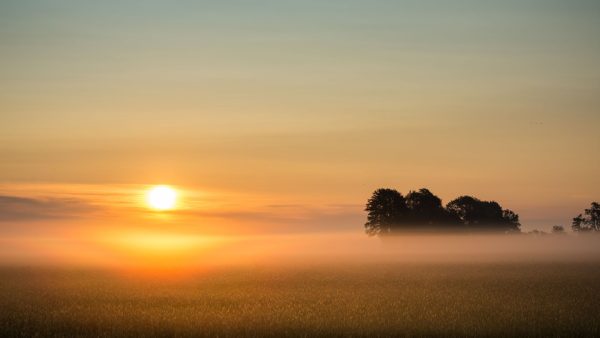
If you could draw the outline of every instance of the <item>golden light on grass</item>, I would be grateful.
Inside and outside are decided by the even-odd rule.
[[[168,186],[164,185],[152,187],[147,193],[146,196],[146,200],[149,206],[154,209],[161,211],[170,210],[175,208],[177,200],[177,192],[172,188]]]

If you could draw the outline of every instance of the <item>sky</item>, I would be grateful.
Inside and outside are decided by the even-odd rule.
[[[0,10],[0,238],[54,236],[101,229],[148,227],[217,235],[241,233],[363,232],[365,202],[375,188],[392,187],[404,193],[426,186],[445,202],[464,194],[498,202],[520,214],[524,230],[547,229],[556,224],[569,226],[570,220],[600,196],[599,126],[600,122],[600,2],[591,0],[451,1],[310,1],[180,1],[1,1]],[[151,214],[139,199],[154,184],[169,184],[181,192],[179,210],[168,215]]]

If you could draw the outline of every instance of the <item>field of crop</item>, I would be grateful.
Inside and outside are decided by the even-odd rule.
[[[176,279],[171,279],[128,276],[108,271],[74,269],[5,267],[0,270],[0,337],[24,336],[229,336],[331,335],[344,336],[433,335],[600,336],[600,265],[595,263],[517,264],[383,264],[301,267],[255,267],[231,268],[201,272]]]

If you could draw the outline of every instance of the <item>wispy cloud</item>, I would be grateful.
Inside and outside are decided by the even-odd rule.
[[[77,217],[96,209],[95,207],[82,200],[74,198],[35,198],[4,195],[0,195],[0,221],[23,221],[34,220],[55,219],[70,218]]]

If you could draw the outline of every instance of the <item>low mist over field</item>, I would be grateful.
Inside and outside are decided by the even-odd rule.
[[[189,269],[224,266],[267,266],[275,264],[339,265],[361,263],[418,263],[545,262],[578,262],[600,261],[599,237],[595,234],[547,234],[543,235],[523,234],[422,234],[416,233],[378,238],[371,238],[359,233],[319,233],[228,237],[176,235],[165,233],[153,233],[139,232],[100,241],[52,238],[26,241],[13,241],[4,239],[0,254],[2,265],[51,265],[120,268],[168,268]]]

